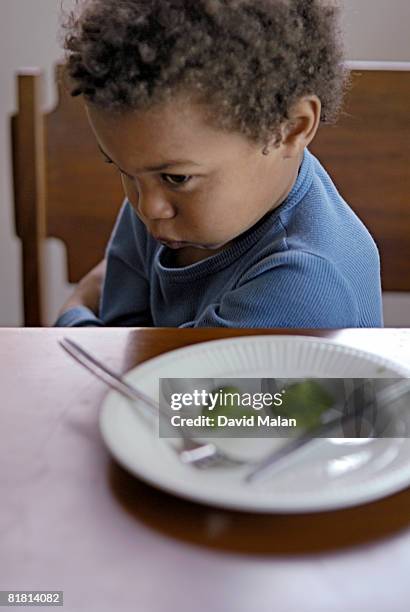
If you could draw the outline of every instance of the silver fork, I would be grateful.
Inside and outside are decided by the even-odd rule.
[[[106,384],[134,402],[138,402],[151,416],[165,418],[169,424],[170,413],[157,402],[129,383],[120,375],[109,368],[78,344],[67,337],[58,342],[68,354]],[[214,466],[239,466],[248,462],[232,457],[218,448],[215,444],[199,442],[186,434],[182,426],[175,429],[181,437],[182,447],[176,450],[181,461],[199,468],[204,468]]]

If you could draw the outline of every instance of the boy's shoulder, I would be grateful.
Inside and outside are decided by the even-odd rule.
[[[312,306],[340,313],[338,323],[342,326],[351,325],[351,319],[343,319],[344,315],[355,312],[358,321],[365,320],[374,325],[380,324],[381,297],[380,268],[379,254],[375,243],[367,229],[338,191],[329,175],[317,158],[306,151],[296,183],[285,202],[272,216],[272,223],[244,258],[240,284],[244,285],[259,277],[266,279],[265,287],[271,281],[276,291],[284,293],[303,308],[313,299]],[[373,312],[370,317],[362,304],[371,303]]]
[[[377,247],[370,233],[351,207],[340,194],[331,177],[319,160],[306,149],[298,178],[290,196],[278,210],[278,221],[283,234],[282,239],[283,250],[306,252],[333,262],[338,265],[358,257],[368,257],[376,262],[379,258]]]

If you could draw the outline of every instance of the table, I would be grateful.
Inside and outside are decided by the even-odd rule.
[[[148,329],[0,329],[1,434],[0,481],[0,590],[64,590],[64,609],[68,612],[166,612],[326,612],[407,612],[410,604],[410,528],[410,489],[358,508],[296,516],[278,515],[257,515],[213,509],[173,497],[148,486],[128,474],[111,459],[104,446],[98,428],[98,408],[106,392],[104,385],[75,363],[59,347],[56,340],[64,335],[77,340],[113,367],[122,372],[151,357],[176,347],[215,338],[260,333],[299,333],[324,336],[410,364],[410,329],[315,331],[304,330]]]

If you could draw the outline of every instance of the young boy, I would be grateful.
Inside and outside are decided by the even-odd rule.
[[[275,327],[335,328],[340,327],[378,327],[382,325],[379,255],[371,236],[337,191],[322,165],[307,149],[321,122],[335,119],[346,82],[337,23],[337,9],[317,0],[93,0],[80,4],[81,11],[66,24],[67,71],[74,85],[72,95],[83,95],[90,123],[104,158],[119,170],[126,197],[107,248],[105,260],[85,278],[63,308],[56,325],[67,326]]]

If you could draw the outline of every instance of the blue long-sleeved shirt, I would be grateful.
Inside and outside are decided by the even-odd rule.
[[[276,327],[334,328],[353,327],[379,327],[383,325],[379,257],[376,245],[365,227],[339,194],[320,162],[306,149],[296,182],[285,201],[237,239],[226,249],[206,259],[185,267],[173,267],[171,261],[172,250],[152,239],[127,200],[122,207],[106,251],[107,268],[98,318],[86,307],[74,308],[61,315],[56,326],[132,326],[265,328]]]

